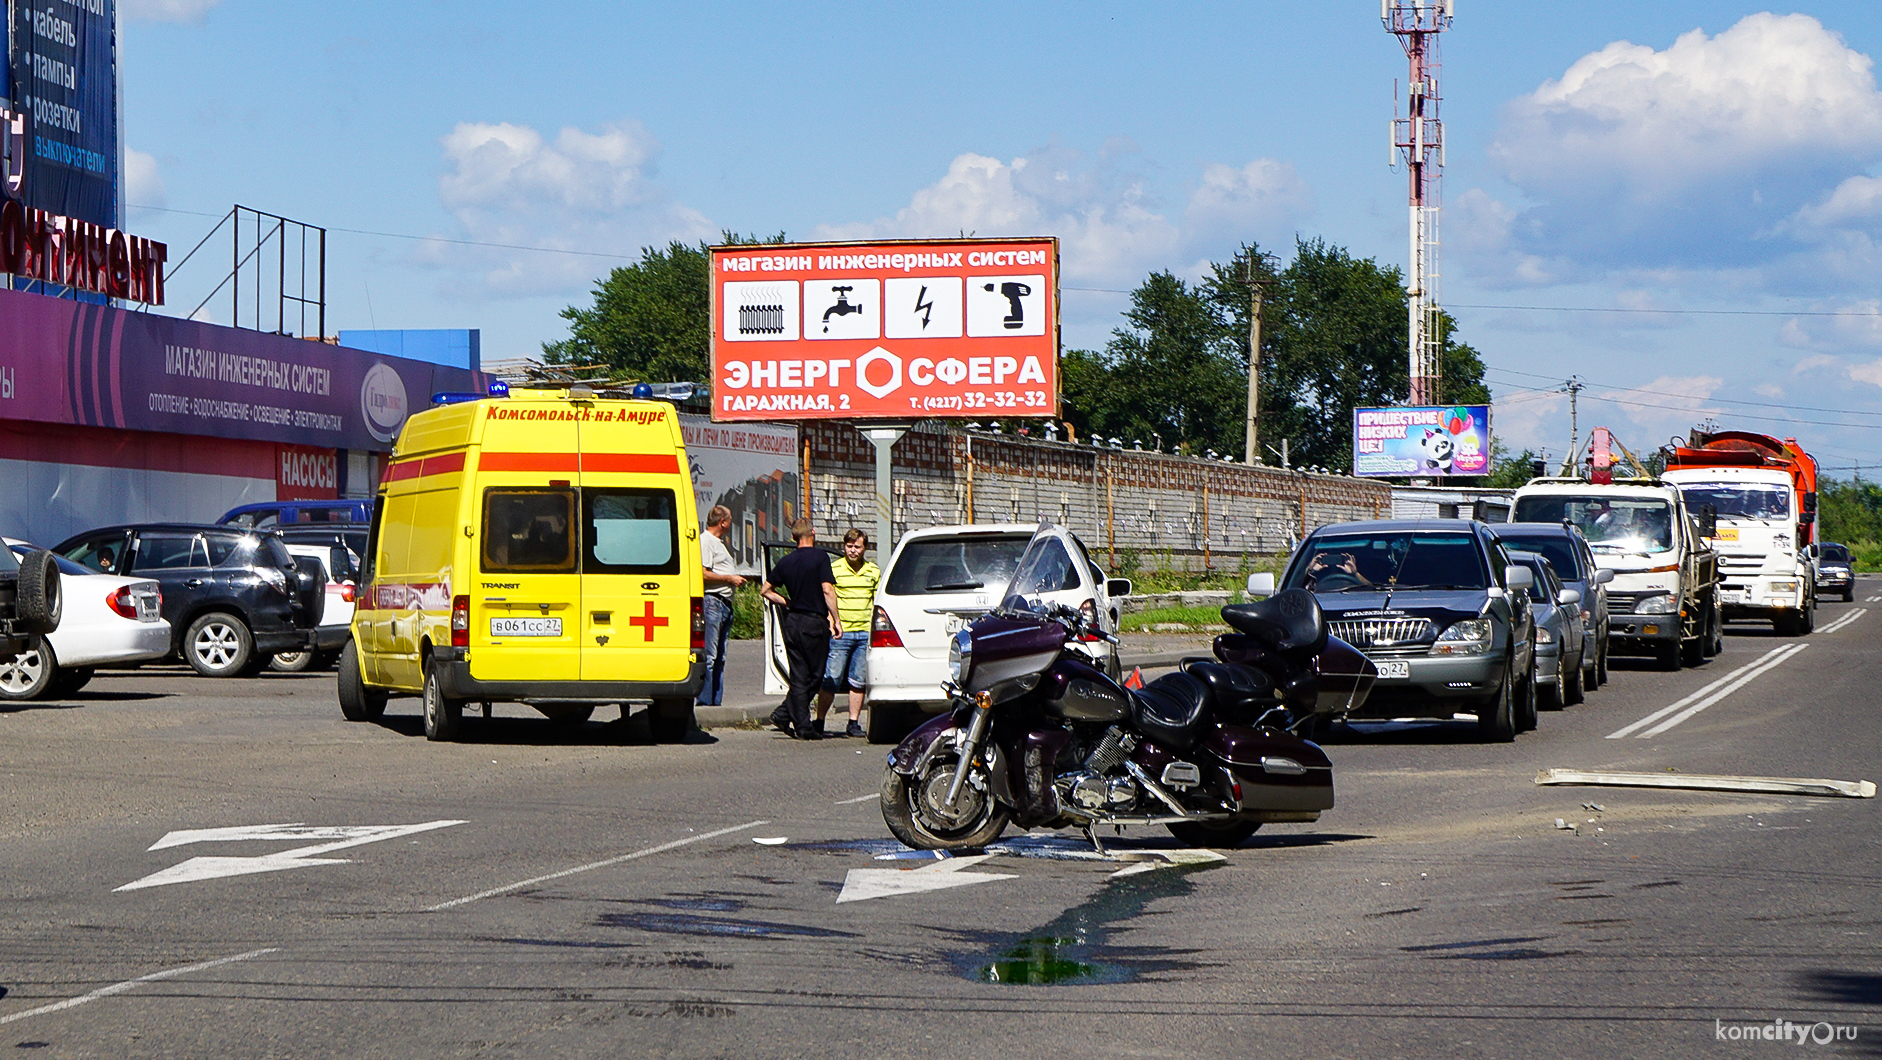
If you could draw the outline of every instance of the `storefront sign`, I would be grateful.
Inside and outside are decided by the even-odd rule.
[[[712,248],[712,415],[715,420],[982,418],[990,416],[1044,417],[1057,415],[1058,263],[1055,238],[834,244],[733,245]]]
[[[338,471],[336,451],[291,445],[280,445],[277,456],[277,500],[311,500],[332,499],[338,497]]]
[[[164,305],[164,264],[168,253],[166,244],[24,206],[10,198],[0,205],[0,273],[153,305]]]

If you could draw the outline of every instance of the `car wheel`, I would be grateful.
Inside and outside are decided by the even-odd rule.
[[[457,739],[461,728],[462,712],[462,703],[446,698],[442,692],[435,668],[426,667],[422,696],[424,729],[427,740],[435,742],[449,742]]]
[[[50,649],[42,637],[33,636],[27,649],[5,663],[0,663],[0,700],[11,701],[35,700],[46,696],[54,685],[58,669]]]
[[[93,668],[85,667],[83,668],[59,668],[54,678],[52,695],[61,698],[73,695],[89,684],[95,673]]]
[[[1582,703],[1585,699],[1583,656],[1586,652],[1585,644],[1582,653],[1576,658],[1574,667],[1563,667],[1561,675],[1558,679],[1559,697],[1562,705],[1573,705]]]
[[[901,705],[884,702],[872,702],[867,705],[867,720],[865,724],[866,742],[879,745],[891,745],[899,743],[908,733],[910,708]]]
[[[314,653],[310,651],[304,651],[276,653],[269,661],[268,668],[278,672],[302,672],[308,670],[312,664]]]
[[[1519,697],[1513,704],[1514,715],[1518,733],[1537,729],[1539,723],[1538,708],[1540,687],[1532,680],[1526,683],[1527,693]]]
[[[691,698],[654,700],[650,713],[649,721],[652,729],[652,734],[656,742],[669,743],[683,742],[688,733],[696,726],[694,702]]]
[[[1701,635],[1690,641],[1682,641],[1680,647],[1681,663],[1687,667],[1695,667],[1700,665],[1704,662],[1706,645],[1710,638],[1710,631],[1702,631]]]
[[[1842,599],[1845,602],[1853,602],[1854,596],[1853,587],[1843,590]]]
[[[28,633],[43,635],[55,632],[60,622],[62,611],[61,581],[52,553],[38,549],[20,558],[16,586],[16,610],[21,629]]]
[[[1711,612],[1710,628],[1707,640],[1706,654],[1710,657],[1715,657],[1723,652],[1724,643],[1723,638],[1723,626],[1724,622],[1721,611],[1715,598]]]
[[[344,717],[348,720],[361,722],[375,720],[383,714],[388,698],[387,691],[365,687],[355,644],[349,641],[340,654],[337,686],[339,703]]]
[[[1681,644],[1676,640],[1657,644],[1653,646],[1654,657],[1660,669],[1670,672],[1678,672],[1681,668],[1682,661]]]
[[[201,675],[207,677],[230,677],[242,674],[253,660],[253,643],[251,634],[241,619],[223,612],[212,612],[199,617],[189,626],[183,641],[183,654],[186,662]]]
[[[1559,710],[1564,705],[1563,694],[1565,675],[1567,667],[1558,660],[1558,674],[1556,683],[1552,685],[1533,684],[1538,709]]]
[[[1594,687],[1601,687],[1610,681],[1610,648],[1608,640],[1603,639],[1599,646],[1596,664],[1596,678]]]
[[[1506,668],[1506,676],[1493,700],[1479,706],[1478,723],[1480,737],[1489,742],[1510,742],[1516,735],[1513,686],[1519,681],[1519,676],[1513,673],[1513,660]]]

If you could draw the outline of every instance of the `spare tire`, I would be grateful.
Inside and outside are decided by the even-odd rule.
[[[62,611],[62,598],[59,573],[52,554],[44,550],[36,550],[21,557],[17,586],[16,608],[21,628],[26,632],[43,636],[54,632],[58,628]]]

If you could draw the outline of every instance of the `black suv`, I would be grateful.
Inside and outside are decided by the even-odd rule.
[[[1475,713],[1485,739],[1506,741],[1535,724],[1533,618],[1526,591],[1534,579],[1528,568],[1516,565],[1485,523],[1467,520],[1403,520],[1334,524],[1316,529],[1292,556],[1282,587],[1313,590],[1335,635],[1360,649],[1380,671],[1360,718],[1418,717],[1448,719],[1456,712]]]
[[[8,548],[0,547],[0,662],[10,662],[20,653],[28,651],[34,637],[53,633],[58,626],[62,608],[60,579],[49,552],[35,551],[25,554],[25,563]]]
[[[1596,566],[1590,544],[1574,523],[1503,523],[1491,525],[1493,532],[1511,548],[1538,553],[1547,558],[1566,588],[1577,590],[1581,597],[1580,609],[1586,636],[1592,638],[1593,652],[1583,652],[1584,689],[1593,690],[1608,680],[1610,619],[1607,585],[1615,576],[1613,570]]]
[[[325,580],[314,559],[299,565],[274,532],[211,525],[165,523],[107,527],[78,534],[51,550],[81,565],[100,572],[129,574],[158,581],[162,591],[161,614],[173,626],[173,651],[203,676],[224,677],[253,673],[264,667],[273,653],[309,649],[324,606]]]

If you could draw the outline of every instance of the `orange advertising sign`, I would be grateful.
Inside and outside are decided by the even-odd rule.
[[[1056,238],[713,246],[712,250],[712,416],[714,420],[910,419],[1054,416],[1058,406],[1058,263]]]

